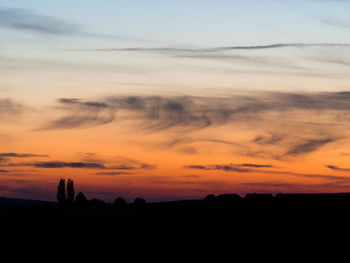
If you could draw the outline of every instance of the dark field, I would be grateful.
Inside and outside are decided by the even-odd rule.
[[[327,259],[333,261],[349,254],[350,248],[349,238],[350,234],[350,195],[346,194],[336,195],[282,195],[278,197],[260,196],[252,196],[244,199],[230,198],[207,200],[154,203],[136,206],[130,204],[125,207],[106,206],[96,207],[59,207],[51,205],[17,206],[12,205],[0,207],[0,234],[2,242],[2,255],[10,253],[12,258],[21,257],[31,257],[49,259],[65,258],[97,259],[104,262],[111,258],[116,261],[123,258],[144,260],[149,259],[160,259],[165,262],[172,260],[193,260],[209,259],[219,262],[226,258],[230,261],[260,261],[264,259],[281,262]]]

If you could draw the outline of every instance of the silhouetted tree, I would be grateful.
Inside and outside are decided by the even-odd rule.
[[[135,197],[134,203],[133,203],[135,207],[142,207],[146,205],[146,200],[142,198],[137,197],[136,199]]]
[[[69,204],[73,204],[75,196],[74,188],[74,184],[73,180],[69,179],[68,178],[67,185],[67,203]]]
[[[96,207],[103,207],[108,205],[103,201],[95,198],[88,201],[89,206]]]
[[[217,200],[221,202],[231,203],[232,202],[238,202],[242,201],[242,197],[238,196],[240,195],[234,194],[221,194],[217,196],[216,199]]]
[[[118,199],[117,197],[113,203],[113,206],[120,208],[128,206],[127,205],[127,203],[124,198],[120,197],[118,197]]]
[[[215,201],[216,198],[214,194],[210,194],[208,195],[203,199],[206,201]]]
[[[75,200],[75,204],[78,206],[86,206],[88,203],[88,201],[84,194],[81,192],[79,192],[76,196]]]
[[[274,200],[274,198],[272,194],[264,194],[252,193],[250,194],[246,194],[244,198],[245,200],[253,202],[261,202],[259,203],[266,202],[270,202]]]
[[[61,178],[58,184],[56,197],[59,204],[61,205],[65,204],[66,200],[65,182],[65,179]]]

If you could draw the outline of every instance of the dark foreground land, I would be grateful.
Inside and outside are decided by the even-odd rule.
[[[13,260],[17,257],[32,257],[46,259],[49,263],[52,259],[65,258],[96,259],[100,262],[114,261],[125,262],[121,258],[138,259],[143,261],[160,259],[164,262],[175,260],[191,260],[195,262],[206,259],[216,262],[228,261],[233,262],[261,261],[265,259],[276,262],[315,260],[326,259],[333,263],[344,256],[349,257],[350,247],[350,194],[329,194],[327,195],[279,195],[274,197],[266,195],[252,195],[245,198],[234,196],[223,196],[206,200],[154,203],[136,206],[132,205],[118,207],[112,206],[88,207],[59,207],[51,205],[16,206],[12,205],[0,207],[0,223],[1,255],[10,254]]]

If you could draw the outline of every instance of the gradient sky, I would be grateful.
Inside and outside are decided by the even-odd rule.
[[[203,197],[208,194],[262,192],[348,192],[350,188],[350,81],[350,1],[307,0],[212,1],[206,0],[148,1],[36,0],[30,1],[2,0],[0,6],[0,196],[54,200],[58,178],[73,178],[77,191],[83,191],[89,199],[95,197],[110,201],[121,195],[130,201],[139,195],[150,201]]]

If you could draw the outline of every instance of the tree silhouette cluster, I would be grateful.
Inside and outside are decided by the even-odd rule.
[[[57,189],[56,197],[59,205],[62,206],[75,206],[82,207],[86,206],[93,207],[102,207],[108,205],[104,201],[94,198],[89,201],[81,191],[75,197],[74,183],[72,179],[68,179],[67,184],[64,178],[61,178],[58,184]],[[127,208],[128,204],[123,197],[117,197],[113,203],[113,207],[122,208]],[[142,198],[136,197],[132,206],[139,208],[143,208],[146,204],[146,200]]]
[[[57,188],[57,192],[56,196],[57,200],[60,205],[73,205],[75,198],[74,184],[73,180],[69,179],[68,178],[67,185],[65,183],[65,179],[61,178],[58,184]]]

